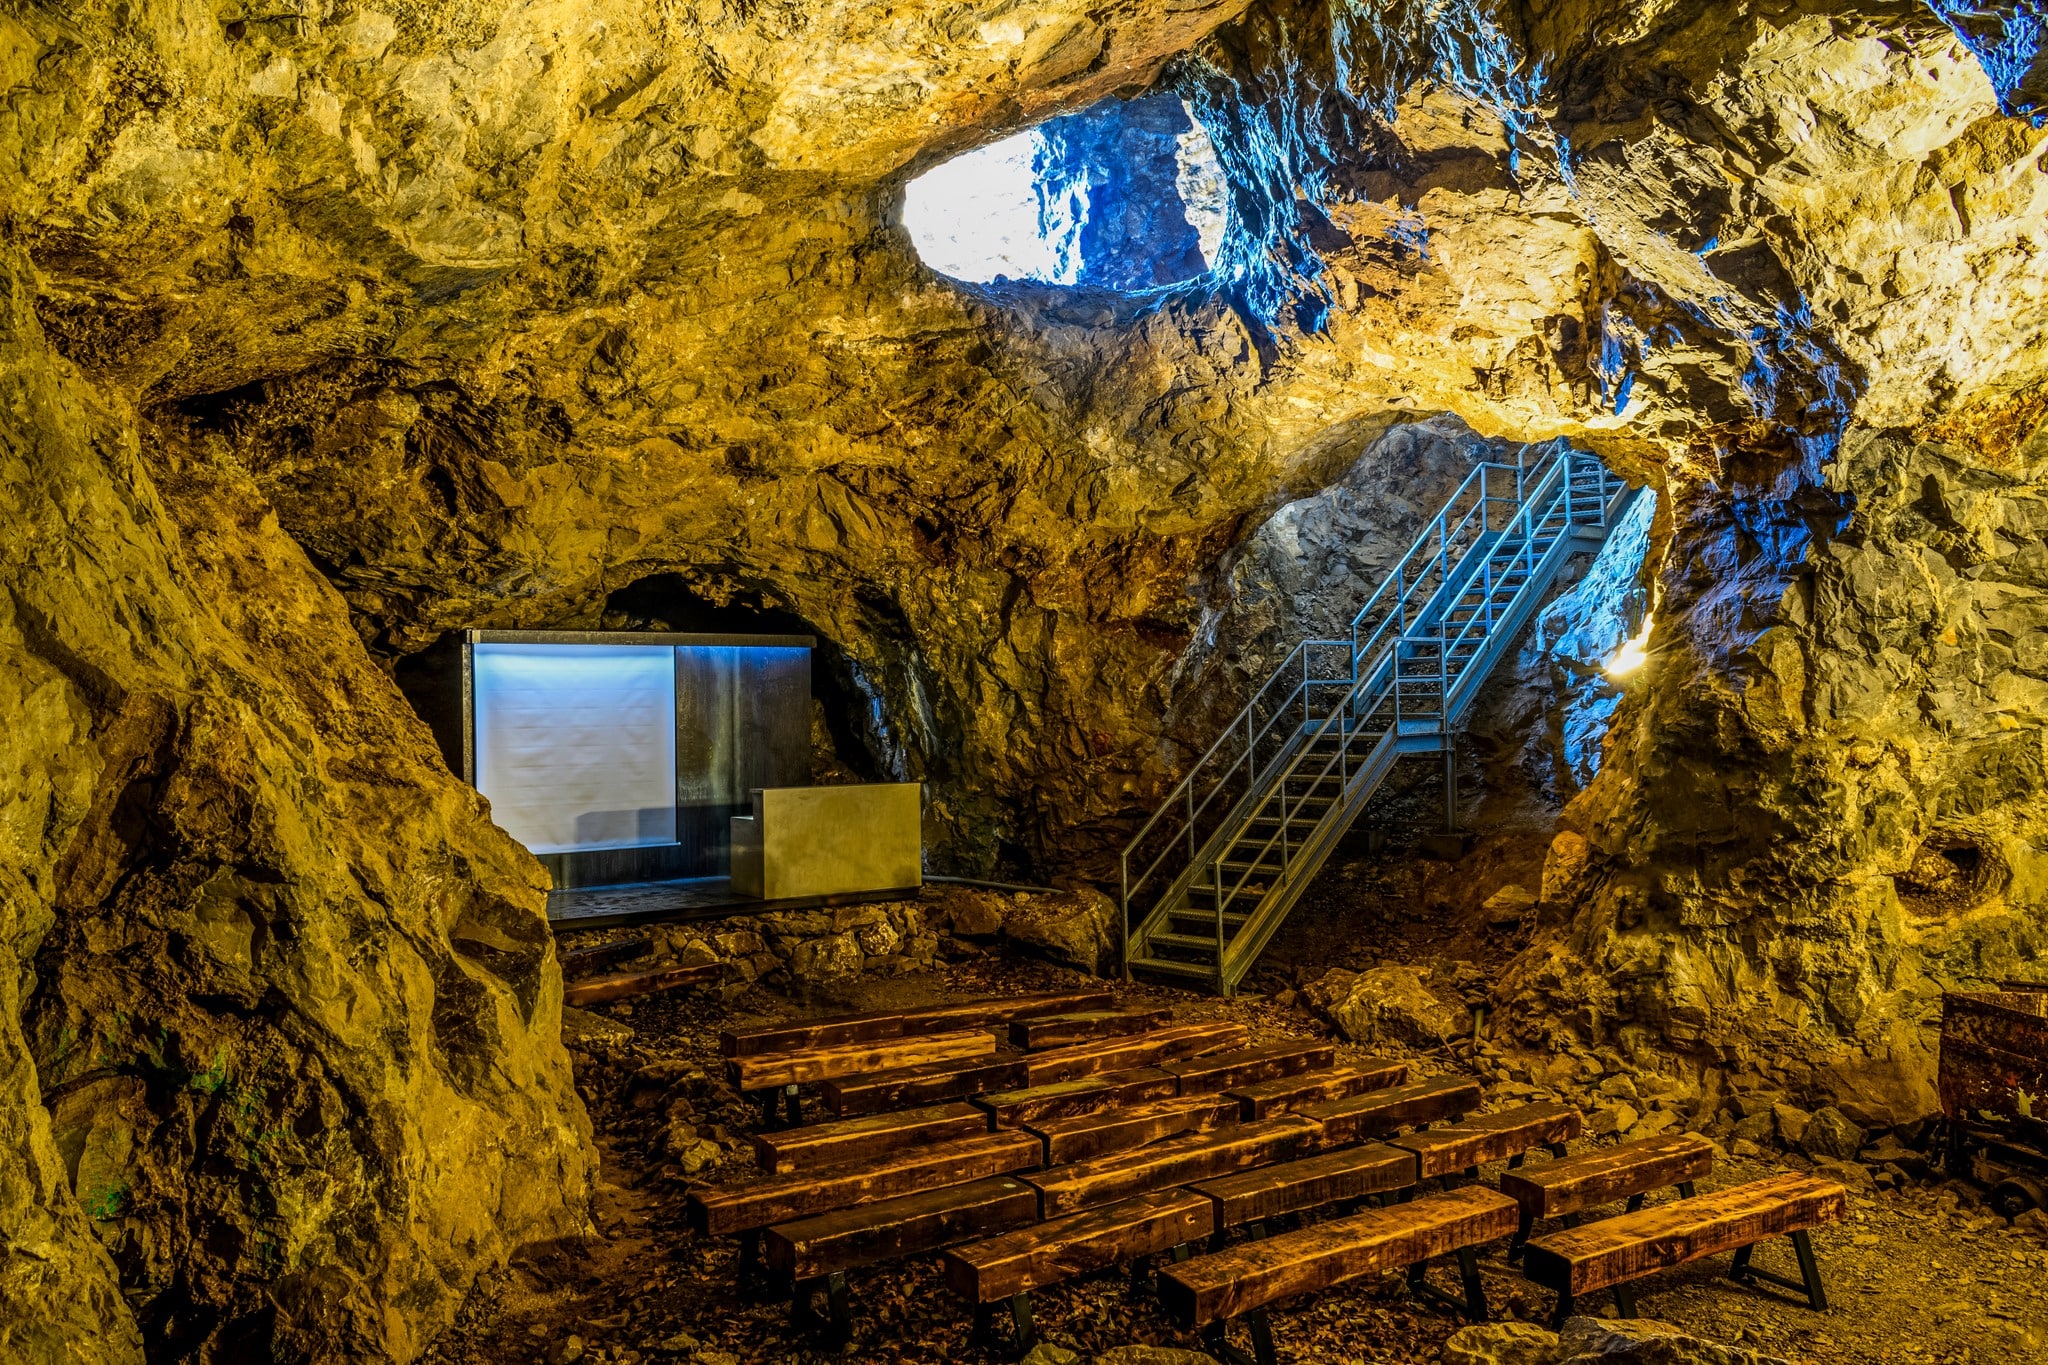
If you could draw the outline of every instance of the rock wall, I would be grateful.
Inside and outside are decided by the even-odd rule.
[[[15,1359],[139,1359],[138,1326],[155,1355],[225,1359],[409,1358],[450,1319],[471,1276],[519,1243],[579,1232],[595,1159],[558,1035],[560,988],[536,864],[483,818],[482,801],[440,769],[430,738],[357,643],[346,609],[236,470],[183,462],[175,445],[48,352],[32,312],[32,276],[11,253],[0,320],[1,442],[9,507],[5,641],[15,723],[6,780],[11,961],[3,976],[22,990],[3,1022],[17,1101],[8,1111],[4,1337]]]
[[[2048,354],[2048,176],[2008,12],[1884,5],[1140,0],[1131,4],[626,4],[622,0],[304,1],[265,8],[169,0],[0,10],[0,202],[4,204],[9,705],[9,940],[26,973],[0,1023],[7,1246],[0,1276],[35,1305],[3,1329],[95,1358],[133,1357],[136,1322],[166,1356],[412,1355],[477,1269],[521,1240],[573,1231],[589,1158],[552,1023],[557,980],[534,868],[448,775],[383,673],[455,628],[598,625],[616,593],[660,576],[708,604],[758,602],[827,638],[876,770],[929,782],[935,863],[964,872],[1053,861],[1097,870],[1230,704],[1268,638],[1334,608],[1408,513],[1344,500],[1382,437],[1445,416],[1496,442],[1575,439],[1665,494],[1673,528],[1653,657],[1543,879],[1555,931],[1505,987],[1532,1032],[1565,1027],[1695,1059],[1733,1053],[1834,1088],[1911,1096],[1926,1063],[1925,1007],[1940,982],[2042,971],[2039,450]],[[905,180],[953,152],[1163,81],[1196,111],[1230,182],[1229,226],[1208,276],[1164,293],[955,286],[922,269],[895,218]],[[1274,557],[1317,507],[1359,555]]]

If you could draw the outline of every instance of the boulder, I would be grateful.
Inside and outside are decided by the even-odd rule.
[[[1443,1358],[1445,1365],[1552,1365],[1557,1358],[1559,1339],[1557,1334],[1531,1323],[1509,1321],[1473,1325],[1458,1331],[1445,1344]]]
[[[798,981],[819,982],[837,980],[858,974],[862,969],[864,956],[852,932],[827,935],[798,944],[791,955],[790,972]]]
[[[1002,932],[1004,919],[1000,902],[991,894],[969,891],[954,896],[948,906],[946,920],[952,934],[958,937],[973,939],[993,939]]]
[[[1788,1365],[1782,1359],[1707,1341],[1687,1334],[1672,1325],[1645,1319],[1611,1320],[1575,1316],[1567,1321],[1559,1335],[1554,1365]]]
[[[1019,1365],[1081,1365],[1081,1356],[1073,1350],[1046,1342],[1041,1342],[1033,1347],[1022,1359]]]
[[[1052,896],[1018,893],[1002,910],[1002,932],[1007,939],[1051,960],[1097,975],[1114,959],[1119,912],[1115,903],[1097,891],[1085,889]]]
[[[1093,1365],[1218,1365],[1213,1357],[1203,1352],[1185,1349],[1142,1345],[1131,1345],[1115,1348],[1097,1355]]]
[[[1778,1103],[1771,1108],[1780,1138],[1786,1145],[1796,1147],[1800,1145],[1813,1116],[1808,1111],[1787,1103]]]
[[[1361,974],[1334,968],[1304,990],[1310,1002],[1352,1041],[1368,1044],[1396,1044],[1417,1047],[1433,1047],[1471,1032],[1472,1016],[1462,1005],[1447,1004],[1432,993],[1414,968],[1389,963]]]
[[[1816,1111],[1803,1130],[1799,1146],[1811,1157],[1846,1162],[1854,1160],[1865,1143],[1865,1130],[1848,1119],[1839,1109],[1829,1106]]]

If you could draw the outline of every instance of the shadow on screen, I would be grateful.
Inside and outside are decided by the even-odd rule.
[[[618,848],[676,843],[677,825],[676,809],[672,806],[587,812],[575,817],[575,837],[578,848]]]

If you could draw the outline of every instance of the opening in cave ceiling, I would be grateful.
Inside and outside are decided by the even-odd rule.
[[[1129,100],[1112,99],[947,161],[908,185],[902,217],[926,265],[961,281],[1030,280],[1052,284],[1137,290],[1179,283],[1206,273],[1222,240],[1226,219],[1224,177],[1209,139],[1174,95],[1151,95]]]

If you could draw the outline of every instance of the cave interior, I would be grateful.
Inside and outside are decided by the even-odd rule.
[[[0,953],[0,1360],[92,1365],[1005,1359],[1048,1365],[1302,1361],[1971,1365],[2048,1359],[2048,15],[2040,0],[660,0],[7,0],[0,4],[0,715]],[[805,641],[777,781],[917,791],[914,893],[684,901],[640,880],[575,919],[571,865],[502,828],[473,778],[468,642],[523,633]],[[1507,1219],[1549,1161],[1650,1161],[1685,1191],[1578,1224],[1429,1244],[1465,1287],[1446,1308],[1361,1240],[1460,1208]],[[1317,1146],[1415,1164],[1409,1186],[1329,1185],[1236,1231],[1206,1180],[1246,1166],[1281,1180]],[[1553,1292],[1605,1236],[1655,1247],[1632,1291]],[[1408,1085],[1472,1101],[1372,1127],[1341,1106]],[[1122,1097],[1004,1112],[1009,1093],[1102,1075]],[[1517,1122],[1522,1139],[1428,1175],[1431,1146]],[[1088,1160],[1123,1164],[1091,1214]]]

